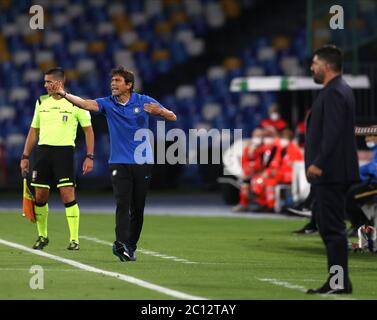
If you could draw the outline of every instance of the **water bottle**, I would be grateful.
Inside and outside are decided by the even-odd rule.
[[[366,248],[368,251],[373,252],[375,251],[375,242],[377,237],[376,234],[376,229],[371,226],[366,225],[362,226],[358,229],[359,245],[360,248]]]

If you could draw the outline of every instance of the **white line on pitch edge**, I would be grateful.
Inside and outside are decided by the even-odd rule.
[[[183,263],[188,264],[198,264],[198,262],[193,262],[186,259],[180,258],[174,256],[170,256],[153,251],[140,248],[137,251],[144,254],[164,259],[169,259],[174,261]],[[85,240],[92,241],[97,243],[107,245],[112,247],[113,243],[99,239],[94,237],[87,236],[83,235],[85,236],[80,236],[80,238]]]
[[[0,244],[1,244],[21,250],[40,256],[67,264],[86,271],[104,275],[120,280],[154,291],[176,298],[180,299],[189,300],[206,300],[206,298],[191,295],[178,291],[153,284],[137,278],[116,272],[112,272],[101,269],[69,259],[54,255],[38,250],[31,249],[23,245],[1,239],[0,240]]]
[[[294,289],[306,293],[307,289],[304,286],[292,284],[286,281],[278,280],[280,279],[268,278],[258,278],[258,280],[265,282],[267,282],[290,289]],[[354,298],[342,297],[340,297],[336,295],[320,294],[319,296],[332,298],[336,300],[355,300]]]
[[[72,269],[59,269],[47,268],[43,268],[43,271],[46,272],[85,272],[85,270],[70,268]],[[30,268],[0,268],[0,272],[5,271],[30,271]]]

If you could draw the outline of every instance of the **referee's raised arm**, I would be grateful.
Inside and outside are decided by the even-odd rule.
[[[78,107],[82,109],[89,110],[87,111],[99,112],[99,108],[98,103],[94,100],[88,99],[84,99],[78,96],[76,96],[65,91],[58,82],[57,82],[52,85],[52,91],[59,95]]]

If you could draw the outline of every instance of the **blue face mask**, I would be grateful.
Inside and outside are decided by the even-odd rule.
[[[373,141],[369,141],[367,142],[366,143],[367,147],[371,149],[373,149],[376,145]]]

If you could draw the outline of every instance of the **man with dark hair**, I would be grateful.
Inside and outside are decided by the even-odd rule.
[[[333,72],[337,73],[341,73],[343,68],[343,55],[341,50],[335,46],[333,45],[326,45],[314,51],[313,57],[315,57],[319,60],[321,61],[325,61],[328,66],[330,67]],[[324,78],[324,74],[320,72],[315,75],[314,80],[315,82],[319,84],[323,84]]]
[[[62,68],[53,68],[46,72],[44,78],[44,85],[48,93],[37,99],[33,120],[26,141],[20,165],[22,174],[29,171],[29,156],[37,140],[39,145],[35,165],[32,172],[32,181],[31,185],[35,187],[35,196],[36,200],[35,207],[38,238],[33,247],[34,249],[41,250],[49,243],[47,228],[48,206],[49,189],[53,181],[55,182],[65,207],[70,234],[69,250],[79,250],[79,208],[76,202],[75,191],[74,156],[75,141],[78,123],[82,128],[85,135],[87,155],[83,165],[83,174],[89,173],[93,167],[94,135],[92,130],[90,113],[74,106],[65,99],[55,93],[52,89],[55,84],[64,89],[65,76]]]
[[[59,67],[55,67],[57,68],[53,68],[46,71],[45,74],[46,75],[50,76],[50,75],[54,76],[54,77],[55,80],[59,80],[64,82],[65,80],[65,74],[63,69]]]
[[[305,148],[305,164],[308,180],[312,186],[314,201],[312,210],[316,218],[319,231],[326,248],[329,276],[324,285],[318,289],[311,289],[306,293],[313,294],[339,294],[352,293],[352,287],[348,270],[348,254],[345,218],[345,204],[346,194],[351,184],[359,180],[359,175],[356,142],[354,132],[355,118],[354,114],[355,102],[352,90],[342,78],[341,72],[342,60],[341,50],[333,46],[326,46],[314,52],[311,69],[315,83],[322,83],[324,87],[319,93],[313,104],[307,123],[307,134]]]
[[[113,245],[113,253],[122,261],[136,261],[135,252],[142,228],[145,202],[146,196],[150,181],[153,159],[151,146],[148,139],[137,139],[136,134],[139,129],[149,129],[149,115],[159,116],[168,121],[177,121],[174,113],[161,106],[157,101],[148,96],[132,92],[134,85],[134,74],[122,67],[117,67],[111,71],[111,89],[112,95],[94,100],[84,99],[68,93],[60,86],[54,87],[54,92],[81,108],[95,112],[100,112],[106,116],[109,128],[111,151],[109,162],[112,178],[113,189],[116,200],[116,240]],[[140,148],[145,145],[145,149]]]
[[[130,92],[133,92],[134,90],[134,86],[135,78],[133,72],[130,71],[126,69],[122,66],[115,67],[117,68],[112,69],[111,74],[112,77],[116,75],[120,76],[124,78],[125,83],[131,83]]]

